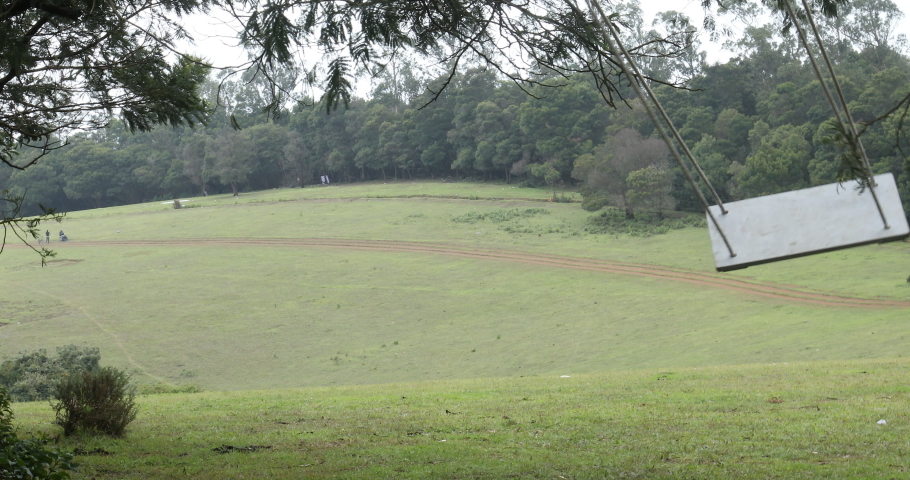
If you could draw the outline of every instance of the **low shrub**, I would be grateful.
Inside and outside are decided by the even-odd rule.
[[[70,478],[69,472],[75,471],[76,465],[73,461],[73,455],[60,451],[55,448],[46,446],[47,439],[19,439],[17,434],[12,424],[13,416],[10,405],[10,396],[4,388],[0,387],[0,479],[40,479],[61,480]]]
[[[85,371],[80,374],[64,378],[57,386],[55,398],[58,402],[52,406],[56,413],[55,423],[64,429],[64,435],[68,436],[78,431],[96,432],[118,437],[123,435],[128,424],[134,420],[137,414],[137,407],[134,402],[135,388],[129,384],[129,375],[122,371],[112,367],[104,367],[94,371]]]
[[[493,223],[503,223],[518,218],[527,218],[539,215],[551,214],[549,210],[544,208],[532,208],[522,209],[515,208],[511,209],[500,209],[482,213],[473,211],[466,214],[453,216],[451,221],[459,223],[468,223],[472,224],[480,221],[489,220]]]
[[[55,386],[63,377],[77,375],[84,371],[91,371],[99,368],[100,352],[97,347],[85,347],[73,345],[67,345],[57,348],[57,357],[50,357],[44,349],[20,352],[14,359],[3,362],[0,366],[0,387],[6,388],[11,401],[28,401],[47,400],[53,397]]]
[[[575,202],[574,195],[560,193],[556,193],[552,198],[552,202],[557,203],[571,203]]]
[[[703,228],[707,226],[705,217],[697,215],[687,215],[674,219],[662,218],[652,214],[636,214],[635,218],[631,219],[626,218],[625,214],[622,210],[611,207],[599,214],[590,216],[586,221],[585,232],[592,233],[623,234],[634,236],[645,237],[667,233],[671,230],[690,227]]]
[[[605,207],[609,203],[607,198],[603,196],[595,195],[587,195],[583,197],[581,206],[583,210],[590,211],[597,211]]]

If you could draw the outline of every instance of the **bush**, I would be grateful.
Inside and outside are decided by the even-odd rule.
[[[52,406],[56,413],[55,423],[63,428],[64,435],[68,436],[80,430],[101,433],[113,436],[122,436],[128,424],[134,420],[137,414],[137,407],[134,402],[135,388],[129,384],[129,375],[122,371],[111,367],[104,367],[94,371],[86,371],[78,375],[67,377],[58,384],[55,397],[58,402]]]
[[[516,208],[511,209],[500,209],[482,213],[474,211],[463,215],[452,216],[452,221],[460,223],[469,223],[471,224],[489,219],[492,223],[501,223],[509,221],[516,218],[527,218],[539,215],[550,214],[550,210],[543,208],[528,208],[523,210]]]
[[[61,452],[55,448],[49,448],[45,446],[46,440],[19,439],[12,425],[13,416],[10,406],[10,397],[4,388],[0,387],[0,479],[47,479],[58,480],[70,478],[69,471],[75,470],[76,465],[71,454]]]
[[[707,226],[705,218],[699,215],[685,215],[676,219],[664,219],[652,214],[638,214],[632,219],[627,218],[622,210],[610,207],[599,214],[590,216],[586,221],[585,231],[589,233],[624,234],[632,236],[645,237],[667,233],[671,230],[690,227],[703,228]]]
[[[50,358],[44,349],[20,352],[15,359],[6,361],[0,364],[0,387],[5,387],[11,401],[26,401],[47,400],[53,397],[55,384],[68,375],[77,375],[82,372],[99,369],[100,353],[99,348],[83,347],[72,345],[57,348],[57,358]]]
[[[568,194],[556,193],[552,198],[552,202],[557,203],[571,203],[575,202],[574,195]]]
[[[57,362],[67,373],[78,373],[82,371],[92,371],[99,368],[100,356],[100,350],[96,347],[81,347],[74,345],[65,345],[56,349],[57,353]]]
[[[597,195],[584,195],[581,206],[583,210],[590,211],[596,211],[601,209],[609,203],[607,198],[603,196]]]

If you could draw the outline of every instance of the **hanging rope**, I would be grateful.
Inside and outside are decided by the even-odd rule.
[[[600,15],[604,16],[606,24],[613,38],[624,57],[635,74],[641,86],[647,93],[652,102],[666,123],[669,129],[680,146],[713,196],[715,201],[720,208],[723,214],[727,214],[728,212],[716,191],[689,149],[686,143],[682,138],[678,131],[647,82],[638,67],[622,43],[618,31],[615,26],[597,5]]]
[[[595,0],[586,0],[594,22],[600,32],[608,52],[615,57],[617,64],[629,80],[638,97],[642,99],[642,104],[687,180],[703,205],[707,214],[719,233],[732,257],[737,256],[714,215],[710,210],[710,206],[685,163],[676,148],[648,101],[649,99],[659,111],[676,138],[683,147],[704,182],[708,185],[723,213],[727,213],[713,187],[708,180],[681,138],[667,115],[641,75],[634,60],[623,45],[617,34],[613,25]],[[647,89],[649,96],[642,90]],[[635,72],[629,70],[630,65]],[[577,10],[578,6],[572,5]]]
[[[816,75],[820,82],[826,98],[830,105],[839,123],[845,127],[850,127],[846,134],[851,137],[849,141],[859,153],[861,162],[865,171],[866,181],[884,225],[884,229],[891,229],[875,190],[876,185],[869,160],[859,136],[843,92],[830,60],[824,47],[819,33],[806,0],[802,0],[808,22],[813,32],[816,42],[821,53],[838,96],[839,104],[835,101],[812,52],[804,30],[798,19],[790,0],[784,0],[784,4],[791,19],[797,30],[799,38],[806,51],[811,64]]]

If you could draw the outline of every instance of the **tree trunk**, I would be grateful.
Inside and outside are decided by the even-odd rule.
[[[236,182],[232,181],[231,183],[233,194],[234,197],[239,196],[238,190],[237,187]]]

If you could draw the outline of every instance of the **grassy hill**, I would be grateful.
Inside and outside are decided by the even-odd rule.
[[[706,229],[688,228],[648,237],[588,232],[587,214],[577,204],[549,203],[550,192],[497,184],[406,183],[262,191],[241,196],[188,199],[179,211],[161,202],[73,213],[60,226],[73,241],[52,246],[60,253],[45,269],[30,250],[10,245],[0,257],[0,352],[4,355],[73,343],[102,347],[102,362],[128,369],[140,384],[198,385],[204,393],[142,396],[140,416],[123,440],[88,437],[61,440],[63,449],[79,449],[84,478],[598,478],[899,478],[907,473],[906,338],[910,338],[907,242],[868,246],[720,274],[714,272]],[[14,405],[23,432],[54,432],[46,402]],[[227,444],[234,453],[214,452]]]
[[[547,203],[550,192],[488,184],[403,183],[271,191],[240,196],[191,199],[181,211],[156,203],[73,213],[60,226],[73,241],[54,245],[60,255],[46,268],[25,248],[10,248],[0,256],[0,287],[8,294],[0,304],[0,351],[9,356],[20,349],[49,348],[69,343],[100,346],[105,362],[129,369],[141,383],[195,384],[207,390],[237,390],[545,374],[586,373],[629,369],[900,357],[910,333],[906,306],[843,307],[808,303],[784,296],[766,297],[748,290],[717,288],[733,279],[803,292],[906,302],[910,297],[906,276],[908,243],[871,246],[752,268],[732,274],[714,274],[706,230],[689,228],[647,238],[585,233],[587,213],[574,204]],[[565,263],[573,258],[588,266],[601,262],[668,267],[681,274],[676,278],[586,270]],[[369,245],[318,245],[331,239],[366,240]],[[414,244],[439,247],[443,253],[415,250]],[[461,255],[457,252],[500,252],[492,257]],[[714,284],[686,282],[696,273]],[[530,200],[482,200],[511,196]],[[397,247],[377,250],[380,240]]]

